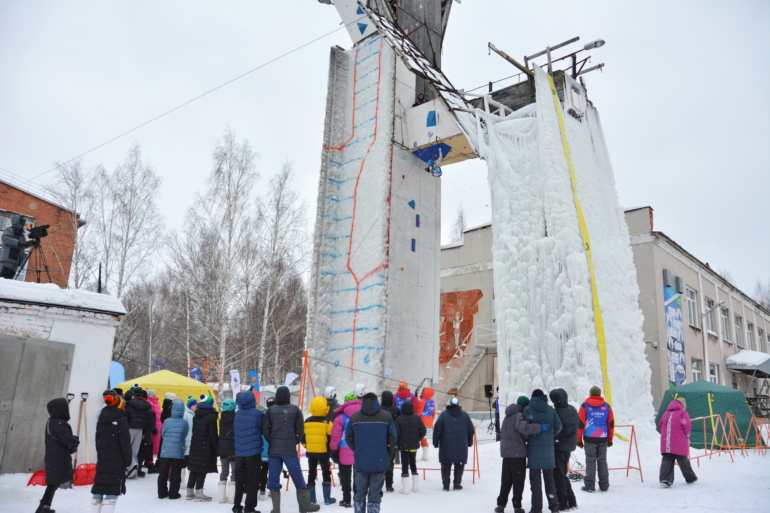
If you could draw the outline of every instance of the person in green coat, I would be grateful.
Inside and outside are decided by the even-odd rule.
[[[533,392],[528,406],[524,408],[523,413],[524,419],[531,424],[540,424],[542,432],[527,436],[529,477],[532,496],[531,502],[532,506],[531,513],[540,513],[542,509],[542,497],[541,472],[544,483],[549,509],[553,511],[558,511],[558,500],[553,472],[556,466],[554,438],[561,432],[562,423],[555,411],[548,403],[547,397],[542,390],[536,388]]]

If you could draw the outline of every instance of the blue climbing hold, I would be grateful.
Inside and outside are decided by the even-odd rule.
[[[360,32],[363,35],[366,30],[368,25],[363,23],[358,23],[357,25]]]
[[[413,209],[417,208],[416,207],[416,204],[414,200],[412,200],[407,204]]]

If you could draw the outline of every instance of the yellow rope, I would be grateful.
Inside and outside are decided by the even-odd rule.
[[[590,275],[593,307],[597,339],[604,385],[605,398],[608,403],[612,404],[610,383],[608,374],[605,337],[601,310],[597,290],[595,273],[592,262],[592,256],[588,231],[578,196],[576,178],[572,162],[561,108],[552,77],[549,73],[548,78],[559,122],[564,151],[570,174],[573,192],[581,235],[586,253],[586,257]]]

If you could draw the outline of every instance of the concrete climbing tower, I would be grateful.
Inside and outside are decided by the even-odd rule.
[[[351,391],[354,383],[365,383],[370,390],[380,390],[402,379],[412,384],[434,384],[438,363],[438,347],[441,181],[426,171],[426,163],[442,146],[443,164],[459,161],[474,155],[431,84],[408,67],[401,46],[392,38],[408,38],[408,47],[417,49],[429,67],[440,68],[441,45],[452,2],[437,0],[403,0],[397,3],[378,0],[363,5],[350,1],[334,1],[354,44],[350,51],[337,47],[331,49],[326,115],[317,211],[306,345],[310,355],[314,382],[319,389],[332,384],[341,392]],[[373,12],[382,22],[389,22],[390,39],[385,38],[372,19]],[[416,106],[420,92],[429,100]]]

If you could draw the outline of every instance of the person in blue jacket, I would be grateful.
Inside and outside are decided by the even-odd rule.
[[[163,443],[157,464],[158,468],[158,498],[180,499],[179,491],[181,482],[181,471],[184,465],[186,440],[189,428],[188,422],[184,419],[185,411],[185,404],[180,400],[176,400],[171,406],[171,417],[165,420],[162,427]],[[170,486],[167,488],[170,473]]]
[[[368,393],[363,396],[361,410],[353,414],[350,418],[345,439],[349,447],[354,453],[355,483],[355,492],[354,499],[356,512],[379,513],[385,478],[385,474],[389,467],[391,456],[396,449],[397,437],[396,429],[391,414],[380,408],[376,393]]]
[[[236,462],[236,467],[235,471],[236,481],[233,512],[255,513],[258,499],[259,480],[263,447],[262,426],[263,412],[256,408],[256,399],[251,392],[239,394],[237,398],[238,410],[235,414],[234,427],[234,439]],[[245,490],[246,496],[244,507],[241,507],[241,501]]]

